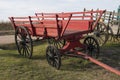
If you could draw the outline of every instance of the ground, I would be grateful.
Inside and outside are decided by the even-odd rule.
[[[15,43],[14,36],[15,35],[2,35],[4,36],[0,36],[0,44],[3,44],[1,45],[6,44]]]
[[[19,55],[16,48],[15,44],[8,44],[0,45],[0,49],[1,48],[4,50],[0,50],[0,80],[120,80],[120,76],[117,75],[106,70],[101,67],[90,62],[86,60],[84,60],[80,58],[67,57],[63,56],[62,59],[62,65],[59,71],[49,65],[48,64],[46,60],[45,53],[46,48],[48,44],[47,45],[46,41],[37,41],[39,42],[34,42],[34,50],[32,59],[28,59],[24,57]],[[98,60],[119,70],[120,70],[120,57],[119,59],[120,53],[120,44],[116,43],[114,44],[108,43],[103,47],[101,49],[100,56]]]

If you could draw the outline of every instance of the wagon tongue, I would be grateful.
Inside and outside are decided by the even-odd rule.
[[[107,70],[108,70],[120,76],[120,71],[115,69],[116,68],[113,68],[97,60],[81,52],[77,52],[77,54],[81,55],[83,58],[88,60],[104,68]]]

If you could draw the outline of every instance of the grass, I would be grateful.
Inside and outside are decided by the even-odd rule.
[[[0,46],[0,48],[4,48],[4,50],[0,50],[0,80],[120,80],[120,76],[119,76],[104,69],[99,66],[96,65],[88,61],[78,58],[64,57],[63,55],[62,60],[62,65],[60,70],[57,70],[50,66],[48,64],[46,60],[45,54],[45,50],[47,46],[46,42],[36,42],[34,46],[34,50],[33,57],[32,59],[28,59],[23,57],[19,55],[14,44],[4,45]],[[120,57],[119,59],[120,53],[120,44],[114,44],[114,45],[109,44],[101,48],[101,54],[99,60],[115,68],[119,68],[120,71]]]

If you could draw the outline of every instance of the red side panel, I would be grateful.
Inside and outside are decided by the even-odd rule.
[[[56,37],[58,36],[58,32],[57,29],[49,28],[45,29],[47,30],[47,36]]]
[[[67,29],[74,30],[88,30],[90,26],[90,22],[87,20],[70,20],[69,25],[68,23]],[[63,24],[64,27],[66,23],[66,22],[64,19]]]
[[[36,27],[35,29],[36,35],[43,36],[44,34],[44,28],[42,28]]]
[[[35,35],[39,35],[40,36],[44,35],[44,29],[43,24],[37,23],[32,23],[33,28],[35,32],[34,36]]]
[[[44,27],[46,28],[47,36],[57,37],[58,36],[58,32],[57,28],[58,30],[57,21],[55,20],[44,20],[43,23]]]

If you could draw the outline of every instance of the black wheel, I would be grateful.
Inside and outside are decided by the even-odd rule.
[[[84,43],[86,47],[85,53],[90,56],[94,58],[98,58],[99,54],[99,45],[96,39],[92,37],[88,36],[90,37],[85,38]]]
[[[59,39],[57,40],[53,38],[49,38],[51,39],[48,39],[48,43],[53,45],[59,49],[63,47],[65,45],[66,41],[63,39]]]
[[[18,49],[19,54],[26,57],[31,58],[32,57],[33,49],[32,40],[30,35],[28,31],[25,27],[17,27],[16,31],[15,32],[15,39],[16,45]]]
[[[50,65],[56,68],[57,69],[59,69],[61,65],[61,58],[59,50],[54,46],[50,45],[49,45],[46,50],[46,57],[49,65]]]
[[[109,37],[107,36],[109,36],[107,28],[105,24],[101,22],[97,22],[99,23],[97,24],[94,30],[94,34],[98,41],[100,46],[103,46],[107,41]]]

